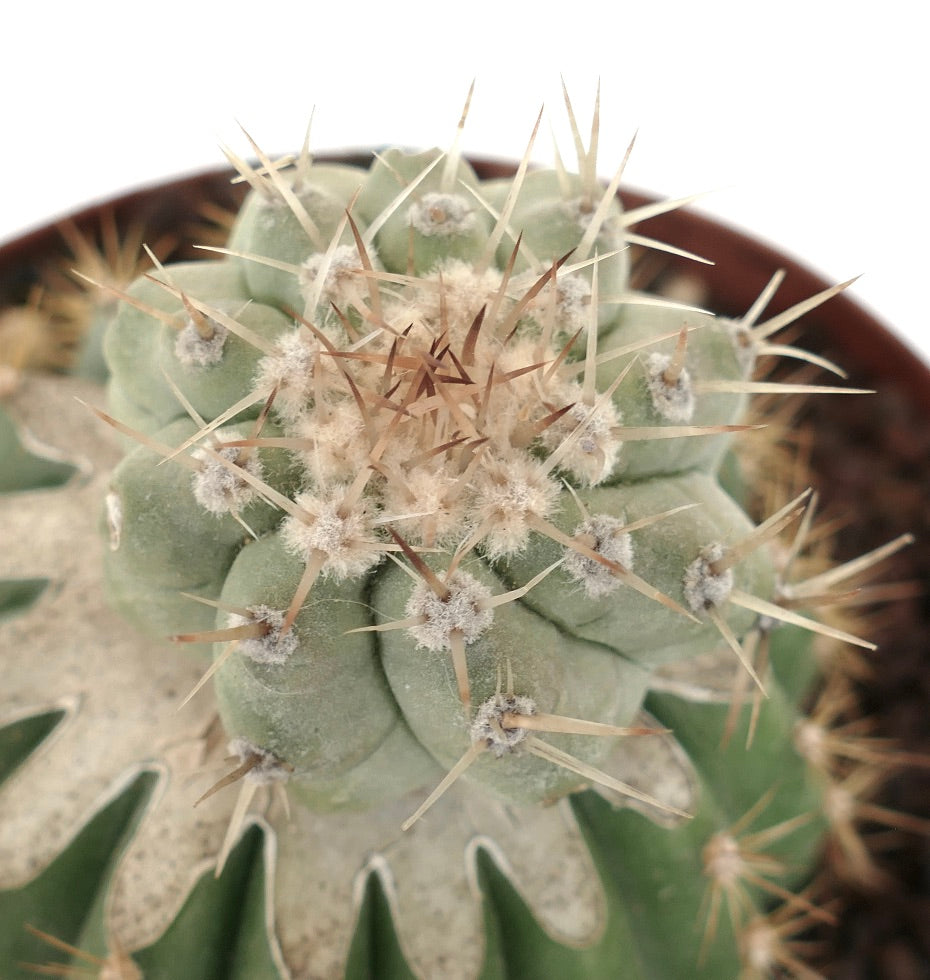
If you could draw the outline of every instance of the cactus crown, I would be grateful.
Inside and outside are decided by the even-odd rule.
[[[790,745],[799,685],[780,686],[765,656],[779,623],[868,646],[840,628],[820,625],[794,607],[818,605],[846,575],[790,582],[800,543],[785,558],[772,541],[796,521],[803,542],[812,516],[805,492],[755,526],[719,477],[754,391],[838,390],[755,381],[758,358],[771,352],[831,364],[768,340],[775,332],[849,284],[827,290],[765,323],[757,323],[778,279],[739,321],[637,292],[630,280],[630,248],[664,248],[630,229],[680,201],[625,212],[615,193],[622,168],[605,187],[595,179],[596,114],[588,151],[567,102],[578,151],[577,172],[529,169],[531,145],[513,177],[482,180],[457,150],[381,153],[369,168],[268,157],[253,143],[256,164],[229,156],[251,188],[226,244],[208,260],[157,267],[124,291],[106,338],[109,410],[96,413],[123,434],[125,454],[109,478],[105,509],[107,587],[113,604],[150,635],[189,644],[199,679],[184,704],[211,681],[233,765],[196,800],[206,806],[234,782],[239,788],[215,867],[220,874],[254,799],[296,800],[312,813],[373,814],[391,806],[391,827],[363,834],[367,853],[403,833],[430,841],[421,819],[449,790],[542,832],[546,805],[591,785],[637,814],[630,838],[661,849],[654,831],[683,836],[709,883],[713,911],[700,948],[713,946],[721,900],[729,900],[735,929],[753,902],[741,881],[761,867],[778,877],[786,865],[739,848],[736,835],[772,804],[773,822],[749,844],[808,834],[786,856],[804,864],[815,847],[817,794]],[[734,694],[737,713],[751,687],[767,766],[776,757],[790,789],[773,799],[749,751],[738,757],[736,783],[718,779],[702,711]],[[306,964],[312,944],[293,922],[284,922],[284,959]],[[681,913],[690,925],[703,884],[691,882]],[[589,921],[573,938],[590,941],[598,930]],[[302,890],[289,882],[282,907]]]
[[[483,182],[458,154],[383,152],[369,171],[313,163],[303,154],[289,170],[256,149],[261,167],[236,162],[252,189],[221,260],[191,269],[162,267],[124,304],[106,342],[113,373],[110,402],[150,417],[136,435],[138,473],[115,477],[111,516],[166,472],[176,534],[205,542],[223,518],[238,540],[225,539],[209,577],[223,586],[199,597],[219,605],[222,623],[182,633],[184,639],[228,641],[215,668],[226,728],[292,764],[298,784],[332,768],[331,752],[354,762],[337,732],[308,746],[277,693],[261,707],[253,684],[274,685],[304,662],[341,661],[335,636],[321,649],[319,626],[340,599],[356,603],[342,614],[368,677],[327,665],[331,695],[364,684],[378,710],[352,718],[359,749],[377,749],[390,719],[403,722],[430,757],[447,766],[489,747],[494,758],[534,754],[546,765],[485,765],[477,778],[512,800],[542,802],[593,780],[616,784],[596,767],[608,750],[582,744],[626,733],[656,664],[700,653],[752,624],[729,600],[736,580],[769,600],[773,573],[762,538],[712,479],[731,433],[739,430],[752,359],[740,350],[745,326],[714,320],[698,310],[650,301],[629,290],[626,227],[639,216],[623,213],[613,185],[600,187],[588,154],[579,150],[579,173],[519,170],[513,179]],[[130,581],[132,616],[160,626],[163,609],[143,596],[143,581],[176,574],[179,549],[145,538],[140,517],[120,520],[111,578],[118,597]],[[138,315],[150,316],[160,305],[162,376],[138,358]],[[581,657],[593,664],[584,687],[602,687],[606,695],[574,694],[561,678]],[[236,586],[238,565],[264,549],[245,592]],[[628,644],[607,633],[629,620],[637,624]],[[138,536],[138,548],[124,561],[127,532]],[[188,487],[162,461],[189,469]],[[281,561],[294,568],[289,589],[281,582]],[[506,667],[514,686],[504,695],[499,679]],[[684,495],[670,490],[683,480],[694,484]],[[534,707],[500,713],[503,702]],[[527,734],[528,722],[555,741]]]
[[[578,172],[528,170],[525,158],[512,179],[482,182],[457,152],[381,153],[370,170],[313,163],[306,151],[289,167],[256,150],[258,167],[231,156],[252,190],[218,262],[159,270],[127,298],[107,338],[112,404],[130,408],[146,425],[121,428],[143,444],[117,472],[111,497],[111,580],[119,604],[151,630],[179,622],[175,596],[160,581],[179,577],[178,556],[195,540],[213,566],[187,576],[216,583],[198,597],[220,609],[217,626],[174,633],[177,640],[221,642],[213,668],[226,730],[287,764],[297,786],[350,771],[400,723],[419,762],[397,774],[391,793],[407,792],[433,760],[450,769],[440,788],[492,751],[468,776],[511,801],[544,802],[591,782],[625,788],[598,766],[629,727],[657,665],[704,654],[724,639],[760,690],[764,685],[739,643],[761,605],[773,610],[776,574],[765,543],[801,511],[796,505],[756,530],[713,479],[732,433],[740,430],[758,342],[772,331],[637,295],[630,289],[627,227],[644,215],[622,212],[613,182],[602,188],[567,101],[579,151]],[[307,736],[304,717],[322,697],[353,718],[349,736],[342,726]],[[125,516],[127,502],[162,482],[167,520]],[[154,348],[162,376],[139,352],[138,315],[161,320]],[[573,686],[564,676],[586,661],[591,673]],[[330,805],[371,805],[337,793]],[[307,684],[307,701],[292,699],[293,685]],[[342,638],[328,627],[338,604]],[[185,484],[164,460],[191,471]]]

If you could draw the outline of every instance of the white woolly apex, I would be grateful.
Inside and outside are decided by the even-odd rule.
[[[240,736],[230,740],[228,747],[229,753],[237,757],[241,766],[251,762],[251,767],[244,775],[244,780],[260,785],[267,785],[288,780],[292,771],[291,767],[272,752],[256,745],[247,738]]]
[[[420,200],[411,205],[408,211],[408,223],[418,232],[427,237],[448,237],[467,234],[476,226],[476,220],[472,204],[460,195],[447,193],[434,192],[423,195]]]
[[[317,305],[321,304],[334,304],[340,308],[352,305],[359,296],[359,289],[366,289],[363,279],[358,275],[362,269],[362,261],[355,245],[340,245],[330,252],[313,253],[302,263],[298,277],[298,286],[304,299]],[[322,273],[322,282],[318,281]]]
[[[559,274],[556,280],[556,308],[557,324],[560,331],[569,335],[573,335],[580,330],[586,331],[591,323],[591,312],[590,308],[592,292],[590,282],[578,273]],[[543,307],[547,301],[544,293],[540,295],[539,304]]]
[[[261,637],[249,637],[239,640],[237,646],[240,653],[257,663],[278,665],[286,662],[296,649],[299,643],[298,631],[296,627],[283,634],[281,629],[285,618],[285,612],[263,605],[249,606],[249,618],[236,614],[229,614],[228,619],[228,626],[233,627],[255,623],[266,623],[269,631]]]
[[[476,508],[478,525],[488,528],[483,543],[483,550],[490,560],[517,553],[524,548],[536,522],[544,520],[554,508],[560,492],[560,486],[546,474],[536,461],[521,454],[503,463],[491,463],[476,475],[474,490],[479,503]]]
[[[289,421],[298,418],[312,401],[314,390],[314,369],[319,356],[320,346],[305,327],[297,327],[291,332],[279,338],[275,343],[275,353],[264,357],[260,360],[253,388],[257,395],[266,398],[275,390],[274,412]]]
[[[405,474],[402,486],[388,481],[383,491],[383,507],[393,518],[392,522],[402,533],[404,538],[411,543],[428,547],[452,547],[460,541],[463,528],[467,526],[467,517],[469,502],[467,494],[460,492],[457,477],[442,466],[413,468]]]
[[[503,721],[504,715],[519,715],[528,716],[536,714],[537,710],[536,702],[528,696],[497,693],[478,708],[470,729],[470,735],[473,743],[484,743],[488,749],[496,758],[500,758],[517,750],[528,734],[528,730],[523,728],[505,727]]]
[[[481,310],[487,306],[490,297],[499,291],[501,284],[501,273],[492,267],[480,272],[471,264],[458,259],[451,259],[437,264],[429,274],[421,279],[424,285],[416,289],[409,309],[404,313],[408,318],[428,325],[431,334],[436,335],[448,327],[452,341],[465,333]],[[442,285],[441,290],[435,287],[440,281]]]
[[[229,331],[223,325],[207,317],[212,332],[211,336],[205,337],[192,318],[188,317],[187,321],[178,334],[175,341],[174,353],[178,360],[187,367],[208,367],[218,364],[222,359]]]
[[[713,563],[720,560],[725,552],[724,546],[716,542],[704,548],[697,559],[689,565],[684,574],[683,581],[684,596],[693,612],[698,612],[713,607],[718,607],[729,599],[734,583],[733,570],[729,568],[718,574],[713,571]]]
[[[195,498],[200,505],[213,514],[220,516],[230,513],[237,514],[255,499],[257,494],[253,486],[231,469],[221,463],[212,455],[200,448],[190,454],[201,463],[200,468],[192,475],[192,489]],[[245,470],[258,481],[263,478],[263,469],[258,453],[253,450],[247,454],[242,447],[221,447],[216,450],[217,455]],[[241,433],[221,429],[220,436],[232,440],[242,439]]]
[[[316,555],[326,556],[320,567],[321,574],[341,579],[362,575],[381,560],[382,552],[375,547],[377,543],[372,533],[372,519],[368,503],[364,497],[344,514],[342,512],[344,493],[343,487],[325,498],[308,491],[298,495],[294,502],[302,512],[301,517],[290,515],[281,523],[282,540],[287,551],[307,563]]]
[[[614,563],[629,571],[633,563],[633,547],[630,534],[621,531],[624,522],[616,517],[602,514],[592,516],[576,527],[574,538],[609,561]],[[590,598],[602,598],[618,589],[621,583],[611,569],[598,561],[573,549],[566,547],[563,568],[577,581],[583,585],[586,595]]]
[[[668,422],[690,423],[695,407],[695,397],[690,373],[683,366],[678,372],[674,383],[668,383],[667,371],[672,361],[671,355],[654,352],[645,359],[646,381],[654,409]]]
[[[362,445],[363,422],[355,402],[345,398],[317,404],[314,409],[293,420],[289,434],[299,439],[307,439],[307,448],[296,453],[314,484],[323,486],[350,482],[358,473],[360,466],[360,451],[353,451]]]
[[[417,646],[438,652],[452,649],[451,634],[460,633],[466,644],[471,643],[489,628],[493,620],[493,609],[482,607],[482,602],[492,597],[490,590],[467,572],[457,571],[444,584],[447,590],[445,598],[440,598],[427,582],[421,581],[416,583],[406,605],[406,615],[411,618],[420,618],[424,621],[418,625],[408,627],[408,631],[417,642]]]

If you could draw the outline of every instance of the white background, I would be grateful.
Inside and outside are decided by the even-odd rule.
[[[550,126],[571,158],[559,79],[563,74],[585,127],[599,77],[602,91],[601,174],[611,175],[633,133],[639,131],[625,183],[670,196],[715,189],[700,207],[784,248],[833,281],[863,273],[852,293],[930,359],[930,328],[926,300],[929,70],[921,6],[911,0],[866,4],[786,0],[775,5],[746,2],[590,2],[404,2],[212,2],[17,4],[5,12],[0,44],[0,166],[0,240],[123,189],[222,162],[221,141],[248,155],[239,122],[271,153],[297,149],[314,105],[313,143],[320,150],[385,143],[448,146],[470,81],[478,79],[464,144],[471,154],[521,156],[538,109],[545,102],[546,119],[533,156],[551,163]]]

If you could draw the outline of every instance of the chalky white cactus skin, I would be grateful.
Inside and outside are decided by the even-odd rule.
[[[280,833],[275,902],[280,947],[271,941],[281,975],[333,975],[346,944],[348,919],[326,940],[302,911],[307,882],[349,881],[330,867],[341,847],[350,862],[386,847],[396,876],[395,911],[408,958],[423,975],[472,976],[481,968],[480,920],[460,871],[434,869],[476,833],[490,834],[550,932],[576,944],[594,941],[603,925],[604,901],[573,823],[549,805],[588,785],[697,841],[722,821],[712,774],[641,708],[651,689],[716,703],[732,689],[734,674],[763,689],[753,652],[778,619],[808,624],[779,605],[789,592],[769,543],[805,509],[800,498],[757,527],[718,483],[717,470],[745,416],[759,353],[798,354],[767,339],[802,309],[758,325],[763,300],[738,323],[636,294],[628,286],[630,225],[657,211],[623,213],[611,184],[596,181],[593,154],[580,151],[578,173],[519,169],[512,180],[481,181],[456,149],[447,153],[387,151],[369,169],[314,163],[305,151],[291,169],[256,150],[260,164],[235,163],[252,188],[220,258],[157,269],[128,288],[107,337],[109,413],[127,452],[107,482],[105,572],[112,602],[149,634],[191,644],[195,653],[178,673],[190,694],[180,719],[214,696],[232,755],[231,770],[201,794],[198,810],[222,815],[187,867],[212,854],[219,874],[254,801],[272,800],[273,823],[293,800],[292,823]],[[130,851],[116,906],[131,950],[149,943],[178,910],[183,860],[173,861],[167,899],[133,932],[130,893],[147,872],[146,841]],[[772,688],[765,752],[779,759],[795,709]],[[775,807],[789,829],[818,795],[792,770],[799,789]],[[445,945],[410,925],[431,904],[441,908]],[[187,826],[175,780],[163,825]],[[548,851],[565,874],[562,890],[540,868]],[[200,719],[184,737],[201,745],[210,719]],[[806,862],[813,844],[807,838],[788,856]],[[450,942],[460,952],[452,969],[442,952]],[[430,822],[432,806],[445,806],[444,825]]]

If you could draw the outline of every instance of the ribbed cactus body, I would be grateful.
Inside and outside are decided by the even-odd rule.
[[[109,576],[115,601],[152,630],[174,634],[219,631],[217,688],[227,731],[279,757],[296,785],[349,772],[397,730],[409,731],[429,756],[447,769],[472,745],[490,748],[464,778],[520,801],[550,801],[586,783],[587,777],[524,751],[529,729],[503,740],[500,713],[541,712],[621,727],[631,725],[657,666],[710,651],[720,643],[720,627],[706,609],[719,606],[729,631],[740,637],[754,625],[755,613],[726,603],[732,588],[771,599],[775,576],[766,548],[752,548],[718,576],[706,571],[754,527],[714,478],[731,426],[741,421],[742,394],[701,390],[701,383],[744,379],[736,329],[704,313],[637,301],[626,290],[627,261],[620,204],[595,199],[581,178],[537,170],[521,182],[480,183],[470,168],[435,151],[414,155],[391,149],[367,171],[327,165],[266,177],[266,193],[253,191],[240,213],[226,258],[163,270],[133,287],[106,339],[113,399],[163,424],[116,472],[111,489]],[[552,733],[552,743],[591,766],[604,762],[619,736]],[[219,614],[179,596],[182,592],[222,603]],[[494,715],[493,700],[524,698]],[[411,785],[398,763],[396,792]],[[481,735],[479,713],[497,734]]]
[[[217,868],[235,860],[235,838],[253,799],[291,802],[274,902],[283,956],[295,976],[334,975],[324,930],[329,910],[304,914],[302,865],[311,850],[319,882],[334,878],[319,840],[347,839],[351,862],[379,850],[394,855],[416,894],[432,872],[409,856],[426,842],[426,864],[446,861],[445,835],[468,846],[470,874],[504,903],[494,839],[506,838],[519,855],[514,881],[528,870],[558,927],[519,926],[529,943],[513,975],[539,975],[554,962],[569,976],[733,976],[747,954],[731,931],[803,879],[820,836],[821,788],[793,747],[798,706],[814,668],[804,642],[795,665],[778,647],[777,619],[805,616],[784,580],[788,561],[772,540],[804,510],[800,499],[758,527],[728,490],[734,432],[746,428],[755,361],[765,331],[631,289],[630,215],[596,182],[590,164],[484,181],[457,153],[389,149],[367,168],[316,163],[241,165],[252,187],[224,246],[204,261],[160,266],[125,290],[103,345],[109,369],[107,420],[117,428],[125,455],[110,475],[101,521],[109,601],[145,632],[190,645],[196,683],[179,717],[213,689],[197,738],[227,741],[232,768],[201,796],[203,815],[230,783],[240,784]],[[426,974],[442,960],[429,939],[409,939],[411,898],[401,882],[399,929],[410,962]],[[578,875],[562,921],[549,885],[588,862],[588,847],[601,877]],[[448,976],[494,975],[495,939]],[[463,884],[444,865],[442,875],[457,882],[438,921],[461,925]],[[677,944],[646,923],[665,903]],[[142,961],[158,961],[162,942],[145,933]],[[533,879],[550,848],[564,867]],[[764,861],[748,849],[761,825]],[[594,785],[608,802],[588,794],[553,803]],[[526,914],[512,901],[505,919]]]

